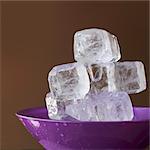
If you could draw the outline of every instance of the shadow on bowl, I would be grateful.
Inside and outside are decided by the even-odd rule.
[[[20,111],[16,114],[19,119],[32,136],[47,150],[90,150],[113,149],[137,149],[146,148],[149,144],[149,131],[150,111],[150,107],[134,107],[134,111],[135,115],[134,119],[132,121],[112,122],[92,122],[84,121],[86,122],[72,121],[60,121],[52,120],[48,119],[47,111],[46,108],[33,108],[27,109]]]

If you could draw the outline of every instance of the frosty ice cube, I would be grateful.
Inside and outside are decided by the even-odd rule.
[[[49,93],[47,94],[46,95],[45,99],[47,110],[48,110],[48,114],[49,118],[53,118],[54,116],[54,119],[58,112],[57,103],[57,101],[56,100],[52,98],[50,93]]]
[[[144,68],[142,62],[138,61],[126,61],[124,62],[108,63],[92,65],[88,65],[87,69],[89,73],[91,81],[91,87],[90,91],[96,94],[101,92],[102,91],[124,91],[130,94],[137,93],[138,93],[146,89],[146,84]]]
[[[66,107],[65,113],[66,113],[76,119],[82,121],[123,121],[132,120],[133,116],[134,116],[133,111],[132,104],[130,100],[130,98],[127,93],[123,92],[102,92],[99,94],[95,94],[93,95],[89,94],[87,99],[76,104],[73,104]]]
[[[90,92],[91,90],[93,94],[97,94],[103,91],[116,91],[116,87],[114,83],[114,63],[102,63],[100,64],[92,64],[87,66],[87,68],[91,81],[90,88]]]
[[[68,64],[65,64],[57,66],[54,67],[50,72],[48,78],[50,89],[53,96],[58,101],[67,101],[72,100],[83,99],[88,92],[90,87],[89,77],[86,69],[85,66],[79,63],[72,63]]]
[[[74,54],[75,60],[86,64],[95,63],[99,63],[104,62],[102,63],[110,62],[114,62],[119,60],[121,56],[120,51],[119,45],[117,40],[116,36],[115,36],[104,30],[103,29],[91,28],[92,29],[87,29],[76,32],[74,36]]]
[[[50,119],[55,119],[59,120],[63,118],[65,111],[65,106],[64,108],[65,105],[64,104],[59,102],[55,99],[53,98],[51,93],[47,93],[49,94],[46,94],[45,100],[47,109],[48,111],[48,115]]]
[[[114,73],[116,89],[121,91],[125,91],[130,94],[134,93],[138,93],[146,89],[146,83],[144,67],[143,63],[139,61],[127,61],[123,62],[119,62],[115,63],[115,69]]]
[[[65,106],[65,114],[66,114],[77,120],[83,121],[87,121],[92,120],[92,117],[95,117],[93,113],[92,115],[91,106],[93,105],[88,105],[87,100],[85,99],[81,99],[83,100],[79,100],[75,103],[70,103],[70,104]]]
[[[123,121],[132,120],[133,117],[133,115],[134,117],[132,104],[130,98],[127,93],[123,92],[103,92],[97,95],[93,95],[92,99],[95,101],[95,105],[94,103],[93,107],[96,113],[99,120],[104,121]]]

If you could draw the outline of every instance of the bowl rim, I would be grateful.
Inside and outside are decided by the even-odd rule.
[[[25,115],[23,115],[24,112],[32,110],[43,109],[45,108],[46,110],[46,107],[30,107],[32,108],[28,108],[17,111],[15,114],[19,119],[25,119],[29,120],[40,121],[54,123],[110,123],[114,124],[123,123],[134,123],[149,122],[150,124],[150,119],[137,120],[125,121],[80,121],[76,120],[72,121],[64,120],[59,120],[49,119],[41,118],[33,117]],[[148,106],[135,106],[132,108],[137,109],[148,109],[149,114],[148,112],[149,117],[150,115],[150,107]]]

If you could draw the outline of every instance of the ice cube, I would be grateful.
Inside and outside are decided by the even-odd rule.
[[[132,120],[132,119],[134,115],[132,105],[130,98],[127,93],[123,92],[102,92],[99,94],[90,94],[88,95],[86,100],[83,100],[78,103],[67,106],[66,107],[65,113],[69,115],[78,120],[83,121],[123,121]]]
[[[116,87],[114,83],[114,63],[103,63],[99,64],[94,64],[88,65],[87,69],[91,80],[91,84],[90,91],[94,92],[93,93],[93,94],[97,94],[103,91],[116,91]]]
[[[96,94],[100,93],[102,91],[123,91],[129,93],[129,94],[138,93],[146,89],[146,84],[144,68],[143,64],[139,61],[127,61],[123,62],[120,62],[99,64],[93,65],[88,65],[87,69],[89,73],[91,81],[91,87],[90,91]]]
[[[92,114],[92,113],[91,109],[92,105],[88,105],[87,100],[85,99],[81,99],[83,100],[79,100],[75,103],[70,103],[70,104],[65,106],[65,114],[66,114],[76,119],[77,120],[83,121],[87,121],[92,120],[92,117],[97,117],[93,115],[95,114]]]
[[[91,100],[95,101],[95,104],[93,106],[95,111],[97,115],[99,120],[104,121],[123,121],[132,120],[133,116],[134,116],[133,111],[133,109],[131,101],[129,95],[125,92],[103,92],[97,95],[93,95],[91,98]]]
[[[120,51],[119,45],[116,37],[108,32],[102,29],[94,28],[90,28],[92,29],[86,29],[76,32],[74,36],[74,54],[75,60],[86,64],[99,63],[114,62],[119,60],[121,56]]]
[[[123,62],[119,62],[115,63],[115,70],[114,72],[116,89],[122,91],[124,91],[130,94],[134,93],[138,93],[146,89],[146,83],[144,67],[143,63],[139,61],[127,61]]]
[[[47,93],[49,94],[46,94],[45,100],[47,109],[48,111],[48,115],[50,119],[55,119],[59,120],[63,118],[65,114],[65,104],[64,106],[63,102],[59,102],[55,99],[53,98],[51,93]]]
[[[76,121],[78,120],[65,113],[66,106],[69,105],[75,101],[68,101],[64,102],[62,101],[58,101],[54,98],[53,97],[51,93],[49,93],[51,92],[47,93],[45,98],[46,106],[48,112],[48,116],[50,119],[59,120],[72,121]]]
[[[65,64],[57,66],[54,67],[50,72],[48,78],[50,89],[53,96],[53,97],[59,101],[68,101],[72,100],[83,99],[88,92],[90,88],[90,83],[88,74],[86,69],[85,66],[79,63],[72,63],[68,64]]]
[[[51,93],[47,93],[49,94],[46,94],[45,100],[47,109],[48,111],[48,115],[50,119],[52,117],[53,119],[53,116],[56,116],[58,112],[57,103],[57,101],[56,100],[52,98]]]

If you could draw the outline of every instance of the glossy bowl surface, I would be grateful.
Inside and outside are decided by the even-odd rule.
[[[149,131],[150,111],[150,107],[134,107],[134,111],[135,115],[134,119],[132,121],[114,122],[90,122],[84,121],[86,122],[72,121],[60,121],[52,120],[48,119],[47,111],[45,107],[41,108],[31,108],[20,111],[16,114],[19,119],[32,136],[47,150],[90,150],[113,149],[131,149],[144,148],[149,145]]]

